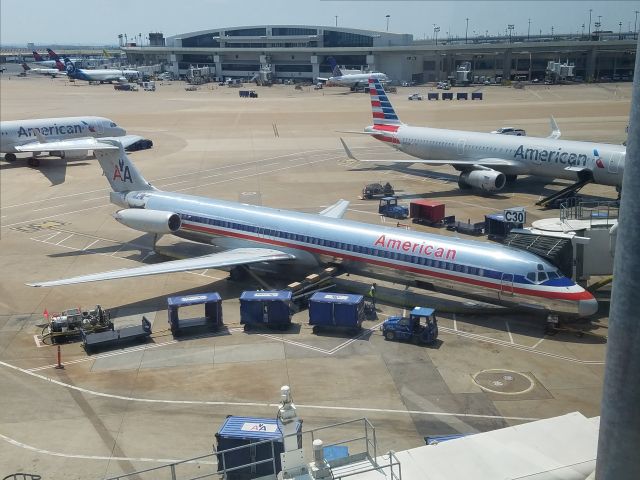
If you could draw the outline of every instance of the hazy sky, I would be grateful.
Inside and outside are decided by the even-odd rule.
[[[39,44],[117,44],[118,33],[125,33],[129,36],[158,30],[167,36],[211,28],[269,24],[292,24],[335,25],[337,14],[339,26],[385,31],[386,27],[386,14],[390,15],[389,31],[399,33],[412,33],[416,39],[433,36],[433,23],[440,26],[439,38],[446,37],[446,31],[463,36],[465,31],[465,18],[469,18],[469,36],[473,36],[473,31],[494,34],[505,31],[507,24],[514,24],[516,32],[527,33],[528,19],[531,18],[531,33],[549,33],[552,25],[555,32],[580,31],[583,23],[588,27],[589,9],[593,9],[592,18],[594,24],[601,15],[602,29],[617,31],[621,21],[623,31],[634,30],[635,11],[640,9],[640,1],[570,1],[554,0],[456,1],[392,0],[382,1],[360,0],[197,0],[178,1],[174,0],[55,0],[0,0],[0,43],[26,46],[27,41]]]

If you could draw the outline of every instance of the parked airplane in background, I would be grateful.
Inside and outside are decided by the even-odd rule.
[[[404,163],[421,163],[429,165],[450,165],[461,172],[458,183],[461,189],[474,188],[489,192],[500,191],[508,181],[515,181],[518,175],[532,175],[549,178],[569,179],[581,183],[591,181],[598,184],[615,186],[621,189],[626,153],[626,147],[620,145],[564,140],[559,140],[560,133],[552,118],[553,133],[547,138],[501,135],[486,133],[409,126],[400,121],[378,79],[370,79],[370,96],[373,115],[373,125],[366,127],[363,133],[389,144],[396,149],[421,160],[360,160],[355,158],[342,140],[348,158],[361,161]]]
[[[32,51],[32,55],[33,55],[35,61],[30,63],[33,63],[38,65],[38,66],[46,68],[55,68],[55,59],[53,58],[48,59],[50,60],[45,60],[38,52],[34,51]]]
[[[26,63],[22,63],[22,67],[25,74],[33,74],[44,75],[53,77],[62,76],[66,76],[66,72],[63,67],[61,71],[59,68],[33,68],[29,67]]]
[[[388,78],[386,74],[378,72],[364,73],[343,73],[338,66],[335,59],[333,57],[329,57],[327,61],[332,67],[332,76],[328,78],[318,78],[318,80],[334,84],[347,86],[351,87],[351,90],[356,90],[359,85],[366,85],[371,78],[374,78],[381,82],[387,82]]]
[[[25,152],[32,152],[33,156],[27,161],[29,166],[39,166],[38,154],[46,152],[51,156],[65,158],[82,158],[86,156],[91,148],[94,138],[107,139],[116,139],[123,144],[128,151],[133,151],[152,148],[152,141],[136,135],[127,135],[125,129],[119,126],[111,120],[104,117],[84,116],[82,117],[65,117],[7,121],[0,122],[0,152],[4,154],[5,161],[12,162],[17,159],[16,153]]]
[[[315,215],[162,191],[150,185],[141,175],[116,140],[105,140],[94,151],[113,190],[110,195],[111,202],[123,208],[113,215],[117,221],[135,230],[159,235],[168,234],[197,242],[216,245],[227,251],[203,256],[52,281],[30,283],[31,286],[54,286],[212,268],[226,268],[261,263],[284,262],[290,268],[297,265],[307,269],[336,263],[343,271],[410,284],[418,280],[429,283],[439,290],[507,305],[527,306],[567,316],[589,316],[597,311],[597,303],[591,294],[560,273],[556,267],[534,254],[493,243],[473,241],[346,220],[342,219],[349,202],[342,200]]]
[[[126,82],[128,78],[138,78],[140,73],[136,70],[104,69],[95,69],[89,70],[76,68],[73,62],[72,62],[67,58],[65,58],[65,66],[68,77],[70,78],[92,82],[108,82],[110,83],[114,81],[121,82]]]

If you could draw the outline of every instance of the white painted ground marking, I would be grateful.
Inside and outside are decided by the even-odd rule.
[[[440,332],[453,334],[474,340],[490,343],[531,353],[574,363],[589,365],[604,365],[605,361],[582,360],[557,354],[536,350],[531,347],[514,343],[514,344],[501,340],[476,334],[460,331],[456,331],[446,327],[438,327]]]
[[[59,245],[64,242],[70,238],[74,236],[74,234],[71,234],[69,235],[56,243],[55,245]]]
[[[542,342],[545,338],[544,336],[538,340],[531,348],[532,349],[534,349],[538,347]]]
[[[453,319],[454,331],[456,332],[458,331],[457,324],[457,319],[455,314],[452,314]]]
[[[61,204],[63,205],[57,205],[36,209],[30,210],[33,212],[37,212],[46,210],[65,206],[65,204]]]
[[[182,460],[174,459],[159,459],[140,457],[124,457],[104,456],[73,454],[68,454],[39,448],[20,442],[0,433],[0,437],[8,443],[17,447],[32,451],[41,454],[67,458],[93,460],[118,461],[126,461],[149,462],[168,464],[173,463],[182,462]],[[193,460],[195,461],[183,462],[186,463],[197,464],[216,465],[218,461]],[[211,457],[215,459],[215,456]]]
[[[127,401],[133,401],[154,404],[202,405],[215,406],[233,406],[264,407],[273,408],[280,404],[257,402],[237,402],[192,400],[177,400],[131,397],[100,392],[65,383],[61,381],[35,373],[0,360],[0,366],[31,376],[55,385],[99,397]],[[411,410],[358,407],[349,407],[314,405],[295,404],[297,408],[302,408],[338,411],[368,412],[377,413],[411,414],[437,416],[500,419],[524,421],[538,420],[537,418],[517,417],[463,413],[440,412]]]
[[[41,341],[41,336],[37,334],[36,333],[33,337],[37,347],[40,348],[46,346],[48,345],[44,345]]]
[[[95,240],[83,248],[82,247],[82,251],[85,251],[100,241],[102,239],[97,239]]]
[[[507,320],[505,320],[505,323],[506,329],[508,333],[510,339],[510,343],[513,344],[514,344],[514,342],[512,334],[510,330],[509,324]]]

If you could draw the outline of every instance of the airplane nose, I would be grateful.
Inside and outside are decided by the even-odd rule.
[[[125,129],[120,127],[116,127],[115,130],[116,135],[114,136],[122,136],[126,135],[126,131]]]
[[[592,315],[596,313],[598,309],[598,303],[595,298],[591,297],[590,299],[580,300],[578,303],[578,313],[580,317],[586,317]]]

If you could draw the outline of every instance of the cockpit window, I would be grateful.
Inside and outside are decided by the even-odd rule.
[[[547,280],[548,278],[548,277],[547,273],[543,271],[544,272],[538,272],[538,282],[541,283]]]
[[[117,127],[116,123],[112,122],[110,123],[110,127]]]
[[[558,272],[556,271],[550,271],[548,272],[547,272],[549,279],[553,280],[554,279],[560,278],[560,276]]]
[[[529,272],[526,276],[526,277],[530,282],[535,283],[536,281],[536,273],[534,272]]]

